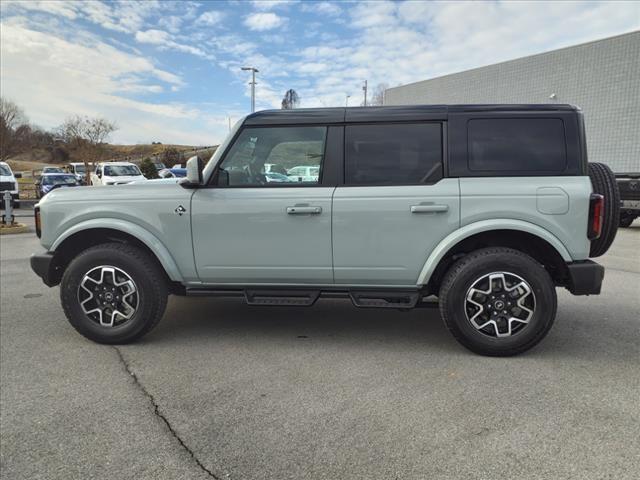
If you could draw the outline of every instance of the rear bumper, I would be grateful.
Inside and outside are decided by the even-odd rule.
[[[623,210],[639,212],[640,214],[640,200],[622,200],[621,203],[621,209]]]
[[[600,294],[602,283],[604,276],[604,267],[590,260],[584,260],[567,264],[568,270],[568,283],[567,288],[573,295],[595,295]]]
[[[52,287],[60,283],[60,270],[55,260],[54,254],[50,252],[48,252],[41,254],[33,254],[30,258],[31,269],[41,278],[45,285]]]

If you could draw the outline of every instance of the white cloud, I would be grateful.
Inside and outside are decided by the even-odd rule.
[[[245,19],[244,24],[250,29],[256,31],[264,31],[273,29],[282,26],[286,21],[284,17],[281,17],[276,14],[271,12],[265,13],[256,13],[248,15]]]
[[[337,3],[326,1],[319,2],[312,2],[304,3],[301,7],[302,11],[317,13],[329,16],[337,16],[342,15],[343,11]]]
[[[158,22],[158,26],[161,27],[174,34],[179,33],[183,21],[181,17],[177,16],[166,16],[161,18]]]
[[[334,41],[330,40],[302,50],[299,55],[300,61],[290,65],[292,71],[301,72],[304,78],[312,78],[312,87],[299,89],[305,106],[343,105],[346,93],[351,95],[351,104],[359,103],[362,97],[361,82],[368,78],[371,89],[380,82],[394,86],[490,64],[635,30],[640,27],[640,4],[636,2],[558,2],[541,4],[537,2],[376,2],[351,4],[348,13],[355,37]],[[320,72],[322,63],[331,67]]]
[[[90,0],[66,1],[62,0],[45,0],[37,1],[29,0],[11,1],[3,1],[3,5],[8,10],[40,12],[70,20],[74,20],[78,18],[83,18],[106,29],[128,33],[133,33],[142,28],[150,17],[161,16],[164,10],[170,7],[169,3],[156,0],[105,2]],[[191,8],[190,4],[185,1],[185,8]]]
[[[164,44],[170,41],[170,37],[167,32],[158,30],[151,29],[146,31],[140,31],[136,32],[135,37],[136,41],[143,43],[147,43],[151,44],[160,45]]]
[[[223,12],[215,11],[207,11],[200,15],[197,20],[196,23],[204,25],[212,26],[218,24],[222,21],[225,16]]]
[[[253,0],[251,2],[255,9],[264,11],[283,7],[287,7],[292,5],[298,3],[297,0]]]
[[[156,45],[163,49],[173,50],[191,54],[212,60],[216,57],[206,52],[200,48],[185,44],[178,43],[173,40],[171,35],[168,32],[154,29],[136,32],[135,37],[137,42]]]
[[[49,128],[59,125],[66,116],[76,114],[107,117],[119,124],[119,130],[112,136],[115,142],[134,142],[154,140],[191,144],[208,144],[220,140],[227,130],[224,116],[217,117],[192,106],[178,103],[155,103],[132,99],[124,95],[131,93],[153,94],[164,90],[165,86],[173,90],[185,84],[179,76],[156,67],[146,58],[119,50],[113,46],[102,42],[82,43],[76,40],[72,42],[51,34],[31,30],[23,25],[3,21],[0,25],[2,92],[22,106],[36,124]]]
[[[15,0],[5,0],[3,3],[3,7],[9,10],[14,9],[22,9],[30,11],[39,11],[53,15],[61,16],[71,20],[75,19],[78,15],[77,10],[77,5],[63,2],[43,1],[36,1],[34,0],[26,2]]]

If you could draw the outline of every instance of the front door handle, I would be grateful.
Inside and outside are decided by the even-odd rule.
[[[429,205],[413,205],[410,209],[411,213],[440,213],[447,212],[449,208],[448,205],[433,204]]]
[[[318,206],[292,206],[286,208],[286,212],[291,215],[300,214],[320,214],[322,211],[322,207]]]

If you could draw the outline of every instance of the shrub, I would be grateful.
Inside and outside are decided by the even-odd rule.
[[[156,169],[150,158],[146,157],[148,158],[144,158],[140,164],[140,169],[143,175],[148,179],[158,178],[158,174]]]

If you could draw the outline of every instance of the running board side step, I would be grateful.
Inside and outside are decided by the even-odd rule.
[[[411,309],[417,307],[432,306],[430,302],[425,302],[422,293],[417,290],[404,290],[378,289],[354,290],[335,288],[317,289],[295,288],[230,288],[192,287],[186,289],[186,295],[193,296],[243,297],[248,305],[275,306],[312,306],[318,298],[349,298],[356,307],[367,308],[380,308]]]
[[[421,297],[420,293],[416,291],[373,291],[350,291],[349,295],[354,305],[358,307],[369,308],[405,308],[410,309],[415,307]]]
[[[320,295],[320,290],[265,290],[258,289],[254,290],[245,290],[244,293],[246,302],[250,305],[291,306],[312,306]]]

